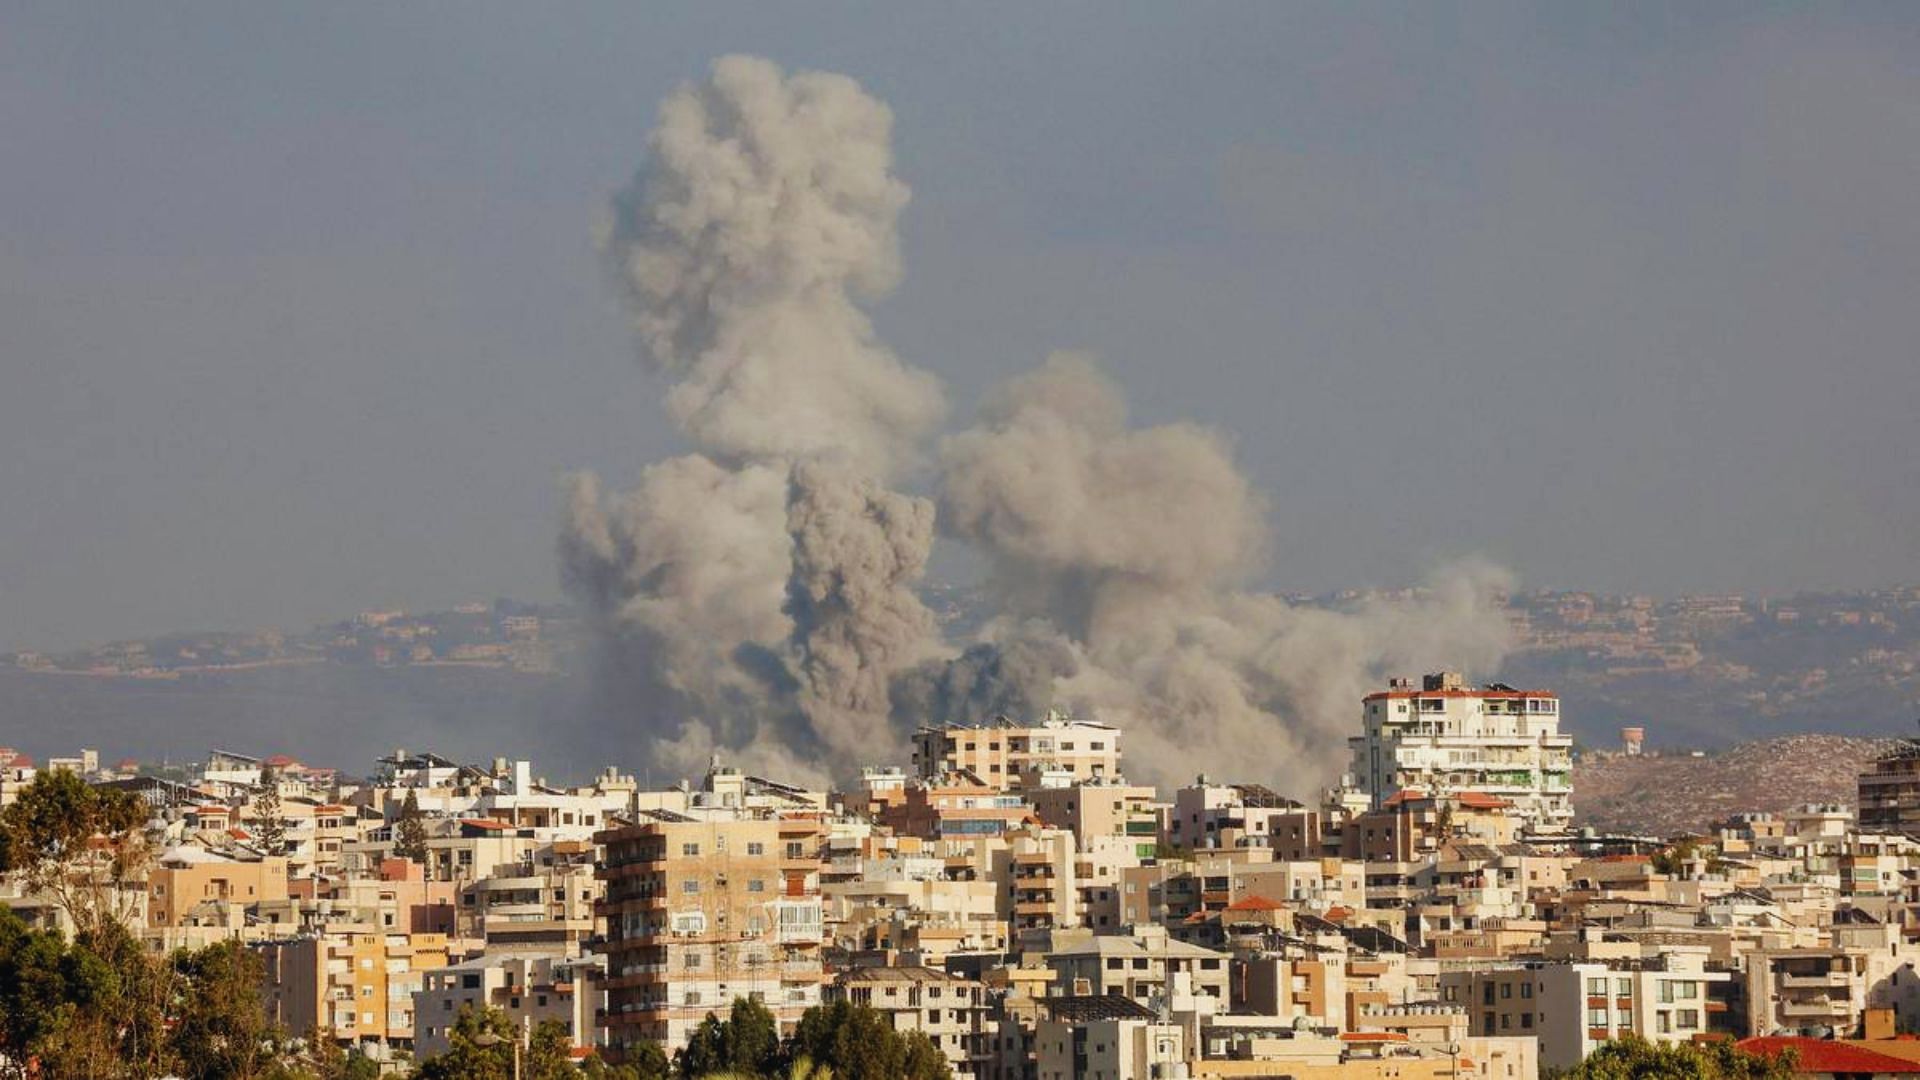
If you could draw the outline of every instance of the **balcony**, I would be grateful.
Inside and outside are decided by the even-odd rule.
[[[1854,1012],[1850,1000],[1844,997],[1826,997],[1822,996],[1783,1000],[1780,1004],[1781,1015],[1788,1017],[1829,1019],[1839,1017],[1851,1019]]]
[[[1851,978],[1850,974],[1845,972],[1831,972],[1823,974],[1781,974],[1778,981],[1781,989],[1823,989],[1846,988],[1850,986]]]

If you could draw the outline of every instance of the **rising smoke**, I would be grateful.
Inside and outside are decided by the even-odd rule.
[[[1206,768],[1306,791],[1336,772],[1360,695],[1386,671],[1454,664],[1490,671],[1502,653],[1506,623],[1493,599],[1508,583],[1490,567],[1453,567],[1411,598],[1339,611],[1297,607],[1246,587],[1267,565],[1266,503],[1237,468],[1224,438],[1195,424],[1130,427],[1124,397],[1087,356],[1060,354],[988,396],[973,427],[944,438],[933,455],[937,504],[889,489],[927,462],[946,407],[938,380],[903,363],[878,340],[860,304],[886,294],[899,277],[895,224],[909,191],[891,172],[890,111],[848,79],[732,56],[664,103],[645,169],[617,199],[602,241],[648,364],[667,379],[666,409],[701,452],[651,466],[631,492],[608,499],[592,476],[573,479],[561,550],[566,587],[587,607],[599,644],[599,707],[654,739],[647,752],[667,767],[691,771],[709,751],[807,779],[897,758],[918,723],[1033,717],[1053,706],[1125,726],[1130,773],[1147,780],[1181,779]],[[917,593],[938,524],[940,533],[981,553],[997,613],[970,641],[946,642]]]

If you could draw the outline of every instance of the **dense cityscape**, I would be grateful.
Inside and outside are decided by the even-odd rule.
[[[1878,3],[1017,5],[223,4],[0,5],[0,816],[0,1080],[1920,1080],[1920,473],[1913,466],[1920,247],[1920,6]]]
[[[909,761],[876,761],[835,790],[815,790],[713,761],[704,776],[656,790],[611,767],[586,785],[549,784],[527,760],[470,763],[403,748],[353,769],[221,748],[186,769],[80,754],[41,761],[0,749],[6,904],[24,925],[85,943],[123,938],[145,955],[247,981],[236,997],[266,1060],[433,1075],[491,1047],[547,1055],[543,1068],[647,1076],[769,1065],[781,1051],[777,1036],[735,1061],[736,1028],[802,1035],[845,1075],[1507,1078],[1574,1066],[1612,1039],[1683,1045],[1722,1037],[1757,1052],[1796,1047],[1803,1072],[1903,1072],[1920,1067],[1920,892],[1920,743],[1899,744],[1858,777],[1859,802],[1733,815],[1703,833],[1661,838],[1584,829],[1572,811],[1572,753],[1558,694],[1436,673],[1391,681],[1355,704],[1350,773],[1309,803],[1233,777],[1203,777],[1168,792],[1127,780],[1124,729],[1058,714],[919,730]],[[8,1025],[6,1052],[62,1076],[85,1049],[85,1031],[36,1043],[32,1026]],[[26,966],[21,929],[6,932],[0,970]],[[1643,731],[1627,728],[1606,755],[1641,756]],[[871,1014],[884,1038],[836,1034]]]

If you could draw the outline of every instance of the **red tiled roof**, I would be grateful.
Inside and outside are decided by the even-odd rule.
[[[1254,912],[1284,910],[1284,905],[1265,897],[1254,895],[1249,895],[1227,906],[1224,910],[1228,912]]]
[[[1832,1074],[1850,1073],[1873,1074],[1881,1073],[1920,1074],[1920,1062],[1909,1061],[1844,1043],[1812,1038],[1785,1036],[1766,1036],[1744,1039],[1736,1045],[1742,1050],[1770,1057],[1792,1049],[1797,1055],[1796,1072]]]
[[[267,758],[265,764],[274,768],[280,769],[299,764],[296,760],[285,754],[276,754]]]
[[[1514,805],[1511,801],[1478,791],[1460,791],[1450,796],[1462,806],[1477,809],[1501,809],[1510,808]],[[1421,789],[1407,788],[1397,792],[1383,803],[1383,807],[1397,807],[1409,802],[1429,799],[1430,795]]]
[[[1324,917],[1327,922],[1342,923],[1354,914],[1353,909],[1338,905],[1329,907]]]
[[[462,819],[462,825],[485,829],[503,830],[513,828],[509,823],[492,819]]]

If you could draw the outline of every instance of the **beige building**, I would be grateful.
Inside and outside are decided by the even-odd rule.
[[[1832,927],[1832,944],[1812,948],[1756,949],[1746,955],[1748,1030],[1752,1035],[1811,1034],[1850,1037],[1858,1033],[1867,1009],[1890,1009],[1897,1030],[1908,1034],[1920,1029],[1920,948],[1901,942],[1898,925],[1867,922]]]
[[[564,1025],[574,1046],[592,1046],[598,1038],[597,1012],[605,1002],[599,958],[532,953],[503,956],[483,956],[428,972],[413,1002],[416,1020],[415,1057],[421,1059],[443,1053],[449,1048],[449,1034],[463,1009],[499,1008],[521,1031],[551,1020]]]
[[[610,1058],[623,1059],[628,1048],[648,1039],[676,1049],[706,1014],[741,996],[762,1002],[788,1030],[808,1007],[819,1004],[824,977],[820,953],[825,934],[819,879],[820,826],[816,820],[755,817],[693,819],[660,811],[641,824],[614,828],[598,835],[606,855],[598,872],[607,892],[599,907],[607,923],[606,939],[598,948],[607,961],[607,1042]]]
[[[1076,720],[1050,710],[1046,719],[1036,725],[1021,726],[1002,718],[986,726],[925,727],[916,732],[913,760],[920,777],[931,780],[952,772],[969,772],[988,785],[1005,790],[1019,790],[1051,784],[1068,784],[1120,776],[1119,729],[1103,724]]]
[[[330,1029],[341,1042],[371,1047],[378,1057],[386,1050],[412,1047],[415,1031],[415,994],[423,988],[423,972],[447,966],[450,946],[444,935],[388,933],[361,926],[330,927],[313,936],[258,946],[265,963],[264,1003],[271,1021],[288,1032],[303,1034],[318,1029]]]
[[[956,1077],[984,1077],[991,1055],[990,1009],[984,984],[926,966],[857,968],[842,974],[826,990],[827,1000],[845,1000],[880,1011],[887,1016],[896,1032],[923,1032],[947,1058]]]
[[[1132,845],[1139,858],[1151,858],[1157,851],[1160,811],[1155,788],[1111,780],[1023,791],[1023,797],[1043,824],[1072,832],[1081,850],[1086,852],[1107,838],[1119,838]]]
[[[1470,1031],[1480,1037],[1538,1037],[1542,1066],[1571,1067],[1604,1042],[1632,1033],[1654,1042],[1684,1043],[1708,1036],[1715,1026],[1712,1010],[1725,999],[1712,988],[1732,978],[1726,971],[1705,971],[1699,953],[1675,949],[1648,963],[1534,963],[1444,971],[1440,975],[1441,1002],[1466,1009]]]
[[[1230,999],[1229,955],[1170,939],[1162,927],[1137,927],[1131,934],[1060,936],[1043,961],[1055,974],[1055,992],[1062,996],[1117,995],[1145,1004],[1166,996],[1177,979],[1188,983],[1194,996],[1213,999],[1223,1012]]]
[[[195,846],[178,846],[163,853],[148,874],[148,925],[155,928],[184,926],[191,920],[227,922],[227,914],[251,905],[288,899],[287,861],[281,857],[239,859]]]

